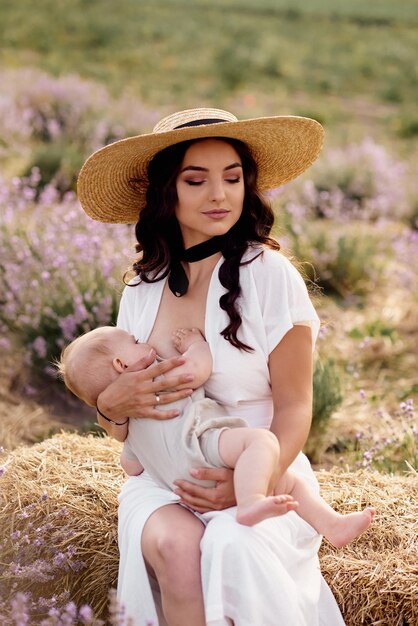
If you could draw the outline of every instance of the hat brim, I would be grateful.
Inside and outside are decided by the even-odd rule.
[[[313,119],[296,116],[277,116],[188,127],[161,133],[153,133],[132,137],[118,141],[99,150],[89,157],[80,171],[77,187],[79,199],[83,208],[89,216],[96,220],[111,223],[136,223],[141,209],[144,205],[147,185],[147,171],[149,163],[156,154],[168,146],[188,140],[222,137],[241,140],[248,146],[258,166],[258,186],[261,191],[271,190],[295,178],[304,171],[317,159],[323,144],[324,131],[321,125]],[[138,179],[144,182],[134,186],[129,182],[133,179]]]

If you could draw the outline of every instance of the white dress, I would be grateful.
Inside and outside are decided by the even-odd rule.
[[[207,626],[227,626],[232,622],[237,626],[344,626],[344,621],[330,590],[321,576],[317,554],[322,538],[294,512],[264,521],[251,528],[241,525],[235,521],[235,508],[198,515],[207,526],[201,544],[201,569]],[[251,427],[270,428],[273,409],[267,357],[296,322],[310,321],[314,341],[318,333],[319,321],[300,274],[281,253],[266,249],[263,254],[240,269],[241,296],[239,300],[242,322],[238,337],[255,350],[250,353],[236,349],[219,334],[228,323],[228,316],[219,308],[219,298],[225,291],[218,279],[218,271],[223,259],[215,267],[208,290],[205,323],[205,335],[213,355],[213,373],[205,385],[205,394],[223,405],[226,413],[244,418]],[[178,501],[178,497],[170,491],[159,487],[145,472],[137,477],[130,477],[123,486],[119,498],[119,546],[120,554],[118,597],[135,626],[166,625],[159,606],[158,590],[152,589],[140,550],[141,531],[149,516],[162,505]],[[126,287],[121,300],[118,324],[142,342],[146,342],[151,333],[157,314],[165,281],[150,284],[141,283],[133,287]],[[301,452],[290,467],[318,491],[318,484],[307,459]],[[259,254],[260,250],[249,249],[243,259],[247,260]]]

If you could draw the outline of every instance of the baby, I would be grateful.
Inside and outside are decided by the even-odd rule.
[[[138,475],[145,469],[160,485],[173,490],[173,480],[182,479],[207,484],[203,481],[195,481],[189,474],[190,468],[207,467],[225,467],[234,469],[234,486],[237,504],[237,521],[250,526],[270,517],[281,515],[294,510],[306,521],[336,547],[342,547],[365,531],[371,525],[375,511],[369,507],[361,511],[344,515],[337,513],[299,477],[289,470],[278,478],[277,473],[280,450],[278,441],[273,433],[265,429],[249,428],[242,419],[225,415],[220,405],[204,396],[203,385],[210,375],[212,367],[212,359],[209,346],[198,329],[178,329],[173,333],[172,342],[186,362],[176,368],[176,374],[193,373],[194,379],[190,385],[195,389],[193,395],[174,404],[181,412],[178,417],[164,420],[138,418],[129,420],[129,431],[121,456],[122,467],[130,475]],[[122,329],[111,327],[100,327],[74,340],[63,352],[58,368],[68,388],[89,405],[95,407],[100,393],[128,367],[150,353],[151,345],[137,343],[134,337]]]

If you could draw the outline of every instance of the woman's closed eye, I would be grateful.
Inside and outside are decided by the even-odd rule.
[[[197,186],[201,185],[206,182],[206,178],[202,180],[188,180],[184,181],[190,186]],[[237,176],[239,177],[229,178],[225,179],[225,183],[226,182],[230,184],[236,184],[241,182],[241,177]]]
[[[185,183],[191,186],[196,186],[201,185],[206,181],[204,180],[186,180]]]

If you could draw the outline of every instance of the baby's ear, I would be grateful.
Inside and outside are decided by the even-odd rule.
[[[112,364],[114,368],[118,373],[122,373],[128,366],[118,357],[116,357],[112,360]]]

